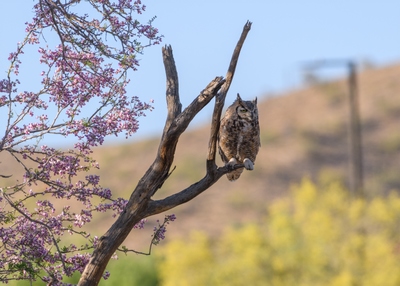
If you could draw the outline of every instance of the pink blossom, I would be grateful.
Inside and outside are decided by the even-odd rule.
[[[152,25],[154,18],[144,25],[135,19],[135,15],[143,13],[146,7],[140,1],[122,0],[95,0],[86,3],[93,6],[90,15],[71,11],[81,11],[74,6],[82,5],[76,1],[65,1],[59,5],[53,5],[51,1],[35,0],[33,19],[26,24],[26,36],[8,56],[9,68],[6,78],[0,79],[0,106],[2,114],[9,115],[1,130],[0,152],[8,152],[20,166],[23,171],[22,177],[17,179],[15,184],[3,188],[0,201],[7,204],[7,211],[1,212],[0,240],[3,246],[0,250],[0,267],[3,271],[0,280],[6,283],[12,279],[41,280],[50,285],[60,285],[64,276],[72,276],[76,271],[82,272],[90,257],[90,250],[98,243],[98,239],[85,232],[84,228],[97,212],[111,211],[114,217],[126,208],[127,199],[113,197],[111,190],[102,186],[100,177],[91,172],[100,166],[91,156],[94,147],[102,144],[111,135],[117,136],[122,133],[128,138],[138,130],[138,118],[152,109],[151,105],[142,102],[137,97],[127,94],[126,89],[129,82],[128,72],[136,70],[139,65],[138,57],[146,47],[160,43],[162,37]],[[34,46],[39,56],[40,71],[40,88],[33,90],[22,90],[23,72],[22,66],[25,52],[32,51],[28,46]],[[57,134],[62,141],[65,136],[73,136],[77,139],[72,150],[62,150],[40,144],[40,140],[51,134]],[[80,246],[62,242],[65,234],[81,236],[88,242]],[[59,42],[54,47],[43,41],[51,33]],[[90,115],[86,112],[88,105],[95,110]],[[143,228],[144,220],[134,227]],[[95,9],[105,9],[103,13],[97,13]],[[56,110],[56,114],[51,114],[49,110]],[[110,276],[106,271],[103,278]],[[144,40],[144,45],[138,40]]]

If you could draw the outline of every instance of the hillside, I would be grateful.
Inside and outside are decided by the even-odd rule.
[[[231,183],[224,177],[207,191],[188,203],[168,212],[177,214],[177,221],[169,226],[168,237],[186,236],[190,231],[201,230],[217,236],[225,226],[240,224],[244,222],[262,220],[266,213],[266,205],[274,199],[287,195],[291,185],[299,182],[303,176],[308,176],[322,184],[334,180],[340,180],[347,185],[349,180],[348,107],[348,96],[346,79],[333,82],[323,82],[271,98],[259,100],[259,109],[261,132],[261,148],[256,161],[255,170],[251,172],[246,171],[237,182]],[[400,64],[384,68],[366,70],[359,74],[359,96],[362,127],[364,166],[364,183],[367,196],[384,195],[393,189],[400,190]],[[117,195],[127,198],[154,159],[158,145],[158,137],[150,140],[134,143],[101,147],[93,154],[102,168],[98,171],[103,187],[109,187]],[[195,182],[204,176],[209,130],[206,124],[202,127],[185,133],[179,141],[175,162],[176,168],[161,190],[156,195],[157,199],[181,190]],[[149,226],[142,230],[134,230],[126,244],[144,251],[150,236],[156,218],[150,218]],[[113,220],[109,215],[98,219],[90,227],[98,227],[95,231],[99,236],[109,227]],[[233,101],[231,93],[227,100],[227,105]],[[7,158],[2,158],[2,163],[6,162]],[[163,215],[156,217],[162,219]]]
[[[261,133],[261,149],[257,158],[255,170],[251,172],[245,172],[237,182],[231,183],[224,177],[207,191],[192,201],[172,211],[178,218],[177,222],[170,226],[169,236],[185,235],[192,230],[203,230],[217,235],[225,225],[239,224],[245,221],[262,219],[265,214],[265,205],[277,197],[287,195],[291,185],[300,181],[303,176],[308,176],[321,183],[336,179],[347,185],[349,180],[348,105],[347,80],[342,80],[334,82],[322,82],[312,86],[260,101],[259,106]],[[359,96],[362,127],[365,187],[366,196],[385,194],[394,189],[400,190],[400,131],[400,65],[378,69],[369,69],[359,74]],[[126,198],[154,158],[158,143],[157,138],[143,142],[118,146],[104,147],[95,154],[101,165],[101,175],[103,184],[119,192]],[[183,135],[178,145],[175,163],[176,169],[156,196],[158,198],[171,194],[193,183],[204,175],[209,131],[206,125],[196,130],[192,130]],[[227,103],[233,101],[228,98]]]

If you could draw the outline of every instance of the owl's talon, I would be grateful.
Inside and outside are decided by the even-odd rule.
[[[227,164],[226,165],[228,168],[228,170],[233,170],[235,165],[237,164],[237,160],[235,158],[231,158]]]
[[[244,165],[247,170],[252,170],[254,169],[254,165],[252,161],[250,160],[251,159],[245,158],[243,162]]]
[[[235,158],[231,158],[227,164],[231,166],[233,166],[237,164],[237,160]]]

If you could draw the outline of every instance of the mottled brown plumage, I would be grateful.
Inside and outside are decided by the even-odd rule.
[[[222,161],[226,164],[233,165],[243,163],[247,170],[253,170],[255,161],[260,145],[260,132],[258,119],[257,98],[252,101],[243,101],[238,93],[237,98],[232,105],[228,107],[221,121],[218,139],[218,148]],[[237,180],[243,171],[243,167],[227,174],[228,179],[231,181]]]

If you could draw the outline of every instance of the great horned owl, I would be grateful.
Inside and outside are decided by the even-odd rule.
[[[218,139],[219,152],[223,162],[232,166],[242,162],[247,170],[253,170],[255,161],[260,145],[260,132],[258,119],[257,98],[252,101],[243,101],[238,93],[237,98],[232,105],[228,107],[221,121]],[[243,171],[243,168],[239,168],[227,174],[228,179],[231,181],[237,180]]]

